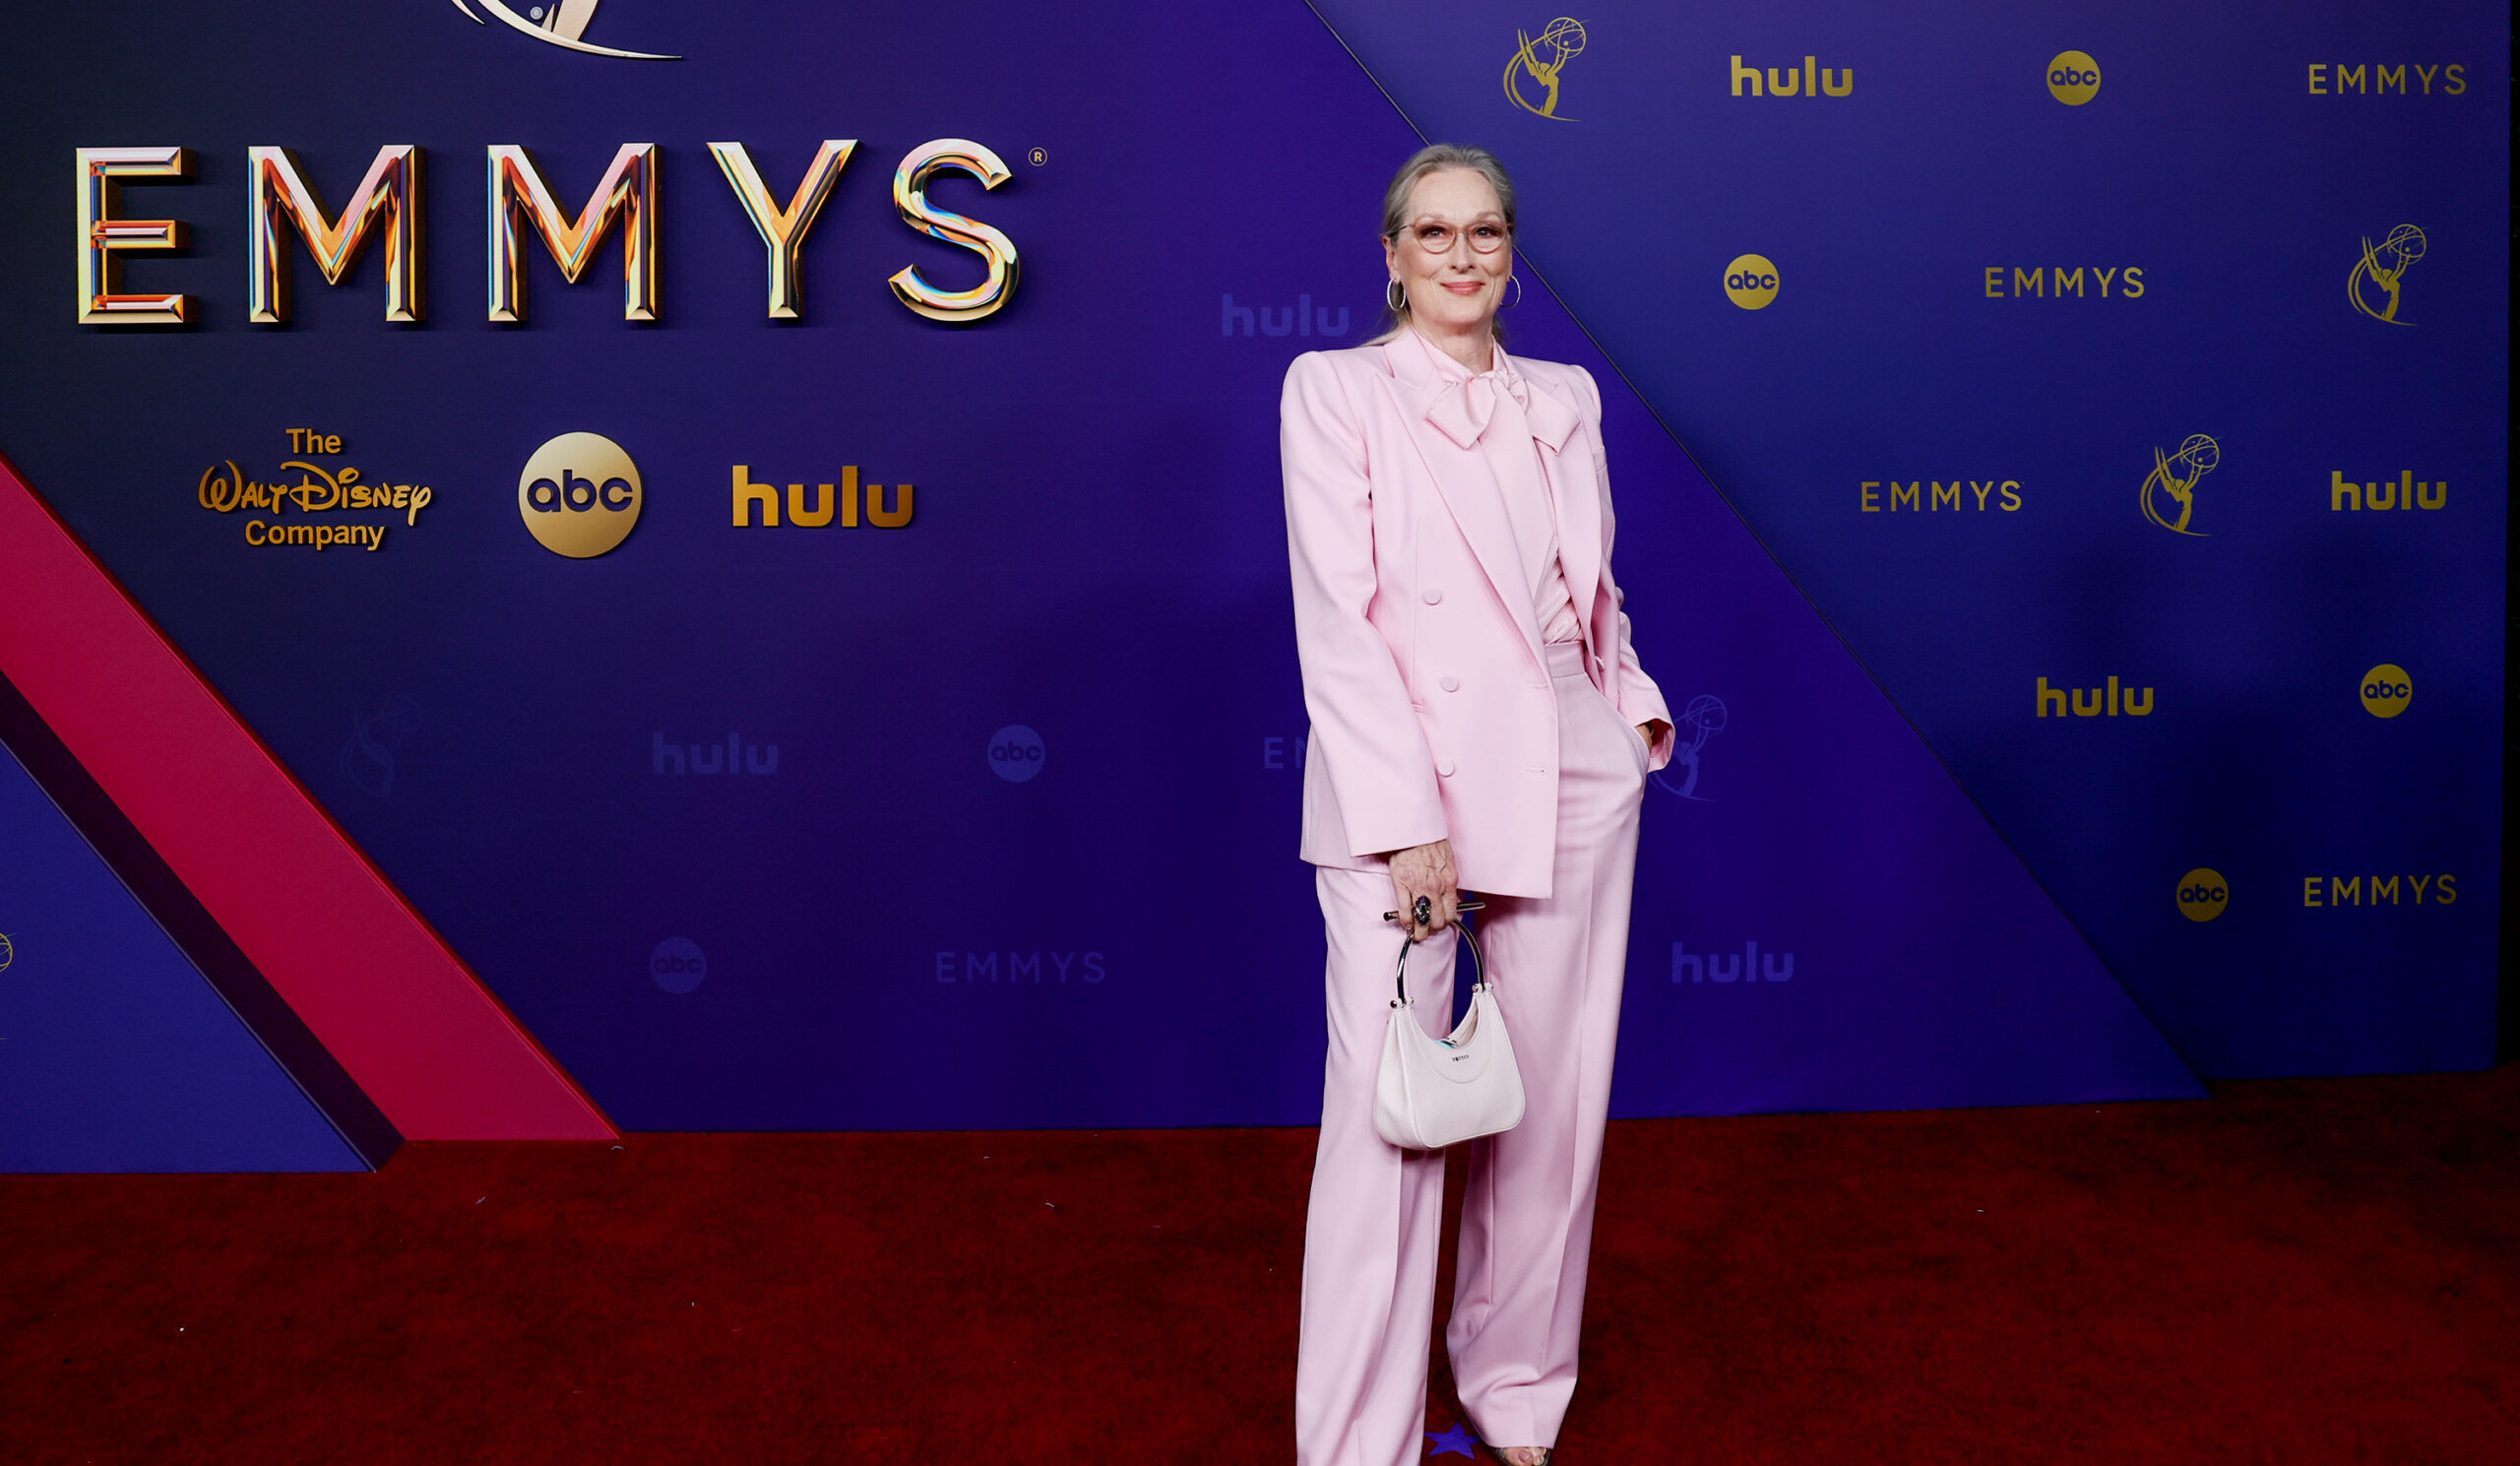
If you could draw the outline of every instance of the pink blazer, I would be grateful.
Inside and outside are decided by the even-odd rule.
[[[1315,864],[1371,869],[1391,851],[1450,838],[1463,888],[1531,898],[1550,895],[1557,797],[1557,713],[1515,535],[1463,390],[1444,381],[1419,343],[1405,336],[1385,345],[1300,355],[1289,368],[1282,404],[1282,453],[1298,652],[1311,729],[1305,759],[1301,858]],[[1594,682],[1629,724],[1671,721],[1661,692],[1639,667],[1609,563],[1614,522],[1601,437],[1599,389],[1582,367],[1515,358],[1558,517],[1561,562],[1593,654],[1588,661]],[[1668,763],[1673,738],[1667,727],[1650,752],[1650,768]]]

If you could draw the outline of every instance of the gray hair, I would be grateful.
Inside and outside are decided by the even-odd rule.
[[[1418,183],[1431,173],[1455,167],[1480,173],[1494,190],[1510,235],[1516,222],[1515,188],[1504,166],[1490,151],[1475,146],[1432,144],[1413,155],[1392,177],[1383,201],[1381,239],[1390,242],[1406,227],[1408,203]],[[1383,312],[1369,346],[1395,337],[1408,323],[1405,293],[1401,308],[1391,308],[1387,289]],[[1505,334],[1500,320],[1490,319],[1495,340],[1502,345]]]

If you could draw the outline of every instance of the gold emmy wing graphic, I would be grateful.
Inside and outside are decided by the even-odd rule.
[[[601,0],[552,0],[546,4],[529,5],[526,14],[520,15],[504,0],[451,0],[455,7],[478,24],[486,25],[489,21],[472,8],[476,2],[492,18],[538,40],[580,52],[625,59],[680,59],[674,56],[613,48],[586,42],[582,37]]]
[[[1555,110],[1559,97],[1559,73],[1565,63],[1583,51],[1587,37],[1583,23],[1569,16],[1551,20],[1537,38],[1526,35],[1518,27],[1516,52],[1504,70],[1502,82],[1505,94],[1515,104],[1536,115],[1554,120],[1575,120],[1556,115]],[[1521,90],[1526,76],[1545,89],[1544,99],[1536,105]]]
[[[2141,486],[2140,503],[2147,520],[2175,533],[2208,539],[2203,533],[2187,528],[2194,506],[2194,485],[2219,465],[2220,447],[2212,437],[2198,433],[2183,440],[2175,454],[2167,456],[2155,448],[2156,466]],[[2177,505],[2175,519],[2165,518],[2158,496],[2165,496]]]
[[[2349,276],[2349,297],[2355,309],[2374,319],[2391,324],[2412,324],[2397,320],[2402,277],[2410,266],[2424,257],[2427,242],[2423,229],[2409,223],[2393,229],[2377,247],[2365,236],[2362,242],[2362,253]],[[2375,292],[2385,303],[2374,303]]]

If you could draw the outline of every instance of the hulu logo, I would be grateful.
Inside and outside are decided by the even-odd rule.
[[[2105,686],[2088,689],[2052,688],[2043,675],[2035,683],[2036,716],[2043,719],[2052,715],[2061,718],[2069,715],[2080,718],[2128,716],[2145,718],[2155,710],[2155,689],[2149,686],[2141,689],[2139,701],[2137,690],[2129,686],[2121,688],[2119,679],[2112,675],[2108,678]]]
[[[787,484],[788,524],[800,528],[823,528],[833,524],[836,510],[841,528],[855,529],[861,524],[861,488],[857,467],[844,467],[838,486],[826,481],[815,485],[817,492],[809,508],[805,483]],[[734,465],[731,471],[731,525],[736,528],[754,527],[757,508],[759,526],[777,527],[782,523],[778,487],[750,480],[748,465]],[[897,485],[888,508],[885,485],[869,483],[863,487],[863,521],[879,529],[900,529],[911,524],[914,513],[914,485],[904,482]]]
[[[1329,306],[1316,306],[1308,293],[1300,294],[1292,305],[1237,304],[1230,292],[1222,295],[1221,334],[1225,337],[1252,337],[1256,326],[1261,337],[1344,337],[1350,329],[1350,308],[1343,304],[1334,311]]]
[[[2330,489],[2331,511],[2378,511],[2411,509],[2439,510],[2446,505],[2447,481],[2429,482],[2414,480],[2411,470],[2406,470],[2394,480],[2358,482],[2346,479],[2341,471],[2332,471]]]
[[[1702,954],[1688,952],[1682,942],[1674,941],[1671,946],[1671,980],[1673,984],[1713,982],[1718,984],[1790,982],[1795,974],[1795,953],[1761,953],[1757,942],[1748,940],[1740,950]]]
[[[780,769],[780,745],[749,743],[731,732],[723,742],[714,740],[685,746],[665,740],[661,731],[652,734],[652,770],[657,776],[722,775],[776,775]]]
[[[1731,56],[1731,96],[1775,97],[1813,96],[1848,97],[1854,91],[1854,73],[1851,67],[1844,70],[1817,67],[1815,56],[1805,56],[1799,69],[1790,66],[1781,73],[1775,68],[1761,69],[1744,65],[1739,55]]]

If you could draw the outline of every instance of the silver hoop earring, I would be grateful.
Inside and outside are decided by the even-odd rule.
[[[1518,307],[1522,303],[1523,295],[1523,288],[1518,275],[1512,278],[1516,287],[1516,294],[1514,299],[1506,308]]]
[[[1388,308],[1395,314],[1407,314],[1407,304],[1400,281],[1395,278],[1390,280],[1387,285],[1386,297]]]

